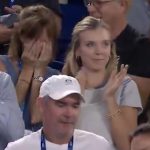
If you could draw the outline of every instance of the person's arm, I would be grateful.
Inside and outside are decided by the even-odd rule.
[[[109,121],[111,130],[112,138],[116,147],[119,149],[124,150],[130,150],[129,134],[136,128],[137,124],[137,109],[135,108],[130,107],[126,106],[118,106],[114,97],[109,97],[111,98],[107,98],[107,104],[108,112],[107,117]]]
[[[144,108],[145,108],[146,105],[148,101],[148,99],[150,96],[150,78],[146,78],[138,76],[130,75],[130,76],[136,83],[138,87],[140,94],[142,102],[143,109]]]
[[[15,86],[16,86],[17,99],[19,104],[21,105],[24,101],[29,89],[31,82],[33,74],[33,67],[32,63],[27,63],[23,65],[21,72],[19,75],[17,82]],[[5,67],[5,66],[1,60],[0,63],[0,71],[7,72],[6,68]],[[28,61],[27,59],[26,61]]]
[[[18,5],[14,5],[11,7],[5,7],[5,11],[8,13],[20,13],[23,8],[22,6]]]
[[[16,89],[18,100],[19,105],[21,105],[24,101],[29,89],[30,85],[32,81],[33,71],[33,67],[29,65],[24,65],[20,74],[16,85]]]
[[[3,114],[7,114],[6,115],[3,119],[5,120],[0,119],[1,121],[5,121],[6,122],[1,122],[6,126],[3,126],[4,136],[6,136],[2,138],[6,139],[6,141],[7,143],[18,139],[22,137],[24,134],[24,124],[21,111],[17,102],[16,92],[13,84],[9,75],[5,73],[0,73],[0,90],[1,88],[0,95],[0,99],[1,105],[3,105],[2,109],[3,111],[4,109]],[[3,117],[3,116],[4,115],[0,116]]]
[[[10,29],[8,28],[4,25],[0,24],[0,43],[3,43],[9,41],[11,37],[13,30],[14,29]]]
[[[137,119],[138,113],[137,115],[137,110],[136,106],[133,106],[129,104],[123,103],[122,105],[118,104],[120,105],[117,104],[116,95],[115,95],[118,88],[122,83],[124,76],[125,78],[126,72],[127,71],[124,67],[119,73],[116,73],[112,74],[107,84],[106,89],[104,95],[104,100],[105,100],[108,111],[108,114],[106,115],[109,121],[111,130],[112,138],[117,148],[117,149],[124,150],[130,150],[130,148],[129,135],[131,131],[136,128],[137,124]],[[128,101],[135,101],[139,100],[140,102],[140,98],[137,87],[135,86],[132,87],[129,91],[127,85],[124,86],[126,86],[123,90],[122,88],[123,96],[122,94],[120,98],[121,100],[121,97],[123,102],[126,98],[127,100]],[[134,92],[133,94],[131,90],[135,91],[135,93]],[[135,94],[135,98],[134,99],[134,94]]]
[[[133,55],[132,63],[130,64],[128,72],[130,76],[136,83],[138,87],[140,93],[143,106],[144,108],[148,100],[148,99],[150,95],[150,66],[149,68],[150,60],[150,40],[147,38],[143,37],[139,37],[135,44],[134,57]]]
[[[44,78],[46,71],[47,68],[45,67],[41,68],[35,68],[34,72],[34,76],[32,80],[31,94],[30,101],[30,109],[31,119],[31,123],[33,124],[37,123],[41,121],[41,116],[39,110],[37,106],[36,100],[39,95],[39,93],[40,87],[43,81],[40,81],[39,77],[40,77]]]
[[[6,72],[6,68],[2,61],[0,59],[0,71],[5,72]]]
[[[24,48],[21,60],[22,60],[22,64],[21,73],[19,75],[18,80],[16,86],[16,90],[19,104],[21,105],[24,101],[26,96],[29,91],[29,88],[32,82],[32,80],[34,72],[34,68],[38,58],[40,52],[40,48],[38,43],[35,41],[30,41],[26,43],[22,43],[24,44]]]
[[[47,70],[47,67],[52,58],[52,47],[51,42],[47,43],[45,42],[41,42],[42,48],[40,55],[36,63],[34,70],[34,74],[32,80],[31,94],[30,101],[30,109],[31,119],[31,123],[35,124],[36,123],[40,122],[41,120],[41,118],[39,110],[37,106],[36,100],[39,95],[39,90],[42,82],[41,82],[38,80],[34,78],[40,77],[44,78],[45,75]]]

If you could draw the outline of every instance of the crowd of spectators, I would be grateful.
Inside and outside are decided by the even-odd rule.
[[[141,150],[145,144],[148,148],[149,134],[149,124],[139,125],[149,121],[150,99],[150,17],[150,0],[92,0],[74,1],[69,0],[64,4],[59,4],[59,0],[6,0],[1,0],[0,3],[0,150],[4,150],[7,145],[7,149],[20,149],[22,146],[26,149],[39,149],[41,139],[41,149],[46,149],[47,144],[50,149],[56,149],[60,148],[65,149],[68,145],[68,150],[75,149],[88,149],[95,145],[102,145],[103,150]],[[70,2],[73,5],[82,7],[87,12],[80,15],[80,20],[75,20],[71,30],[66,25],[70,25],[71,17],[66,19],[66,15],[63,10],[61,5],[65,5],[69,7]],[[70,38],[63,44],[62,36],[66,32]],[[23,137],[31,132],[36,132],[26,137]],[[32,139],[38,143],[32,145]],[[82,142],[85,139],[87,143]],[[95,150],[99,147],[95,146]],[[57,57],[60,58],[58,62]],[[13,143],[16,139],[18,141]]]

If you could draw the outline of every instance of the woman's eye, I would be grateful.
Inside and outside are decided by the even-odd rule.
[[[111,46],[111,42],[109,41],[104,41],[103,44],[105,46]]]
[[[85,45],[88,47],[93,47],[95,44],[93,42],[89,42]]]

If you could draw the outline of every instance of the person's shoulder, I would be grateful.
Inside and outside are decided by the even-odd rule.
[[[0,78],[4,78],[2,79],[6,78],[9,78],[9,75],[7,73],[0,71]]]
[[[55,69],[53,69],[53,68],[48,66],[47,69],[47,76],[50,76],[60,74],[59,70]]]
[[[77,129],[75,129],[74,134],[77,139],[78,137],[78,140],[85,141],[86,140],[90,142],[90,144],[95,144],[102,145],[100,144],[109,145],[109,142],[102,136],[95,134],[91,132],[86,131]]]
[[[150,45],[150,38],[146,35],[139,32],[133,27],[129,25],[127,25],[126,30],[129,35],[129,32],[131,37],[130,38],[132,37],[135,47],[139,47],[140,45],[143,46],[145,45],[146,48],[148,46],[149,49]]]
[[[149,42],[150,42],[149,38],[145,35],[138,32],[135,28],[128,24],[127,25],[124,30],[123,30],[118,38],[123,36],[124,37],[128,37],[131,41],[131,43],[132,41],[134,45],[141,43],[146,43],[150,44]]]
[[[134,82],[130,76],[126,75],[125,78],[124,78],[122,83],[125,84],[127,84],[131,82]]]
[[[7,73],[3,72],[0,71],[0,79],[1,87],[3,84],[7,85],[8,83],[9,81],[10,83],[11,78]]]
[[[131,94],[132,93],[136,93],[137,95],[138,89],[136,82],[128,75],[126,75],[122,82],[122,83],[119,88],[118,91],[120,91],[118,94],[121,92],[122,97],[123,95],[122,94],[126,91],[127,93],[127,91]]]
[[[130,86],[137,86],[136,82],[128,75],[127,74],[123,80],[122,85],[123,87]]]
[[[38,130],[38,131],[31,133],[30,134],[23,137],[13,142],[10,142],[7,146],[5,150],[18,150],[22,149],[22,150],[33,146],[34,149],[35,144],[34,146],[35,142],[34,141],[40,142],[38,141],[40,138],[39,139],[40,135],[40,131],[42,130]]]

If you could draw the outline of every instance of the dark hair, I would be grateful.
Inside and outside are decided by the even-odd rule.
[[[150,123],[144,123],[140,125],[130,134],[130,140],[131,142],[133,138],[140,135],[146,134],[150,134]]]

